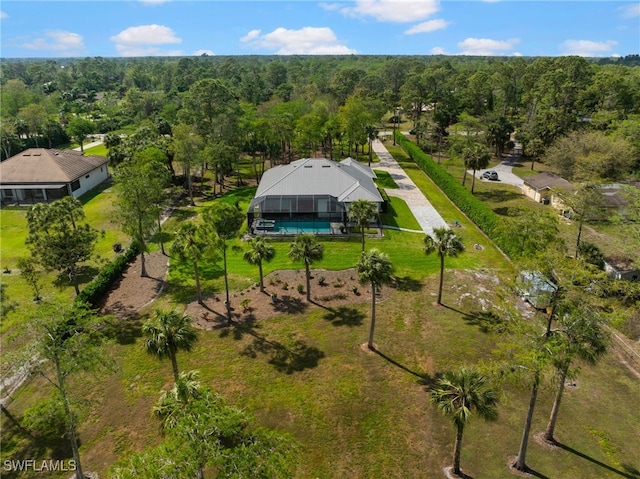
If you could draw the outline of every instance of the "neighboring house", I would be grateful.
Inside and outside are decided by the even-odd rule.
[[[80,152],[72,150],[62,150],[39,148],[31,148],[11,157],[0,163],[0,183],[2,204],[32,204],[42,202],[50,202],[68,195],[78,197],[92,189],[110,177],[107,162],[107,158],[98,156],[85,156]]]
[[[327,159],[308,158],[295,161],[287,165],[277,166],[266,171],[263,175],[254,198],[251,202],[248,212],[249,224],[263,230],[273,229],[276,221],[284,223],[288,221],[319,223],[331,223],[346,223],[348,209],[351,202],[363,199],[377,203],[379,212],[384,201],[373,180],[377,176],[370,168],[350,158],[338,163]],[[321,231],[316,230],[311,231],[329,233],[333,230]]]
[[[554,190],[569,190],[573,189],[572,183],[550,172],[544,172],[524,179],[524,183],[522,187],[523,194],[535,201],[545,204],[550,204],[557,208],[562,208],[562,201],[554,194]]]
[[[632,259],[625,257],[609,257],[605,259],[605,271],[612,277],[616,279],[622,279],[630,281],[640,281],[640,266],[634,264]]]
[[[601,207],[604,214],[604,218],[608,218],[613,214],[618,214],[623,217],[627,215],[629,202],[625,195],[625,188],[635,188],[640,190],[640,183],[637,182],[621,183],[603,185],[602,187],[603,203]]]

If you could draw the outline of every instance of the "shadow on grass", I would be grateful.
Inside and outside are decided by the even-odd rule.
[[[467,312],[462,311],[443,303],[442,306],[461,315],[463,320],[470,325],[477,326],[480,331],[484,333],[497,333],[504,332],[507,323],[497,315],[489,311]]]
[[[325,356],[324,352],[315,347],[307,345],[305,341],[301,340],[297,340],[291,341],[287,346],[277,341],[268,340],[254,332],[251,333],[255,338],[253,342],[244,349],[241,354],[255,359],[260,354],[269,356],[269,364],[273,365],[277,371],[290,374],[308,369],[317,367],[319,360]]]
[[[139,317],[132,317],[127,319],[112,319],[106,322],[103,332],[108,338],[113,339],[120,345],[127,345],[134,344],[138,338],[142,337],[142,325]]]
[[[295,314],[299,314],[303,312],[308,308],[308,304],[300,298],[287,295],[283,295],[282,297],[272,299],[272,305],[275,311],[282,313]]]
[[[60,438],[60,434],[33,434],[19,425],[18,421],[2,420],[2,431],[3,453],[4,459],[10,460],[12,458],[18,460],[22,458],[48,458],[52,460],[68,460],[73,458],[73,454],[68,440]],[[2,478],[13,479],[24,477],[24,471],[20,472],[19,468],[3,468],[2,474]],[[12,456],[6,456],[10,450]],[[81,446],[81,440],[77,441]]]
[[[399,291],[416,292],[420,291],[424,288],[424,284],[420,281],[412,278],[408,276],[405,276],[401,278],[396,278],[397,288]]]
[[[344,306],[340,306],[336,308],[324,308],[328,310],[328,312],[324,314],[323,318],[335,326],[348,326],[353,327],[362,325],[365,315],[363,312],[355,308]]]
[[[418,383],[422,385],[428,385],[432,383],[436,378],[431,378],[428,374],[424,373],[419,373],[412,370],[400,363],[386,355],[374,347],[374,348],[370,350],[384,359],[388,362],[401,369],[419,378]]]
[[[624,471],[622,471],[600,461],[559,442],[555,442],[556,446],[570,453],[580,457],[593,463],[605,469],[622,477],[630,479],[640,479],[640,471],[636,468],[632,466],[628,465],[623,465]]]
[[[523,195],[517,192],[499,189],[493,189],[486,191],[476,191],[475,194],[476,197],[484,202],[495,203],[499,203],[519,199],[523,197]]]

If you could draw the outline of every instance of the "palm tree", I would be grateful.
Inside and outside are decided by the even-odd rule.
[[[315,261],[323,259],[323,245],[317,242],[312,234],[304,233],[296,236],[294,242],[290,243],[290,248],[288,254],[289,258],[295,262],[303,261],[305,265],[306,277],[306,295],[307,301],[311,302],[310,289],[310,266]]]
[[[437,303],[442,304],[441,300],[442,296],[444,271],[444,260],[445,256],[455,257],[464,250],[464,246],[460,237],[456,235],[453,231],[445,227],[433,229],[434,236],[426,235],[424,239],[425,248],[424,253],[428,255],[437,250],[440,260],[440,274],[438,296]]]
[[[176,311],[168,311],[156,310],[153,318],[149,319],[143,326],[142,331],[148,338],[145,344],[148,353],[156,356],[160,359],[169,357],[171,361],[175,381],[179,380],[179,374],[176,355],[179,350],[190,351],[198,338],[195,328],[191,324],[191,318],[187,315],[181,315]]]
[[[162,430],[170,429],[175,426],[176,422],[179,418],[181,413],[188,402],[199,397],[203,394],[203,388],[197,378],[197,371],[189,371],[185,372],[181,372],[172,389],[168,391],[163,392],[153,409],[153,415],[161,421]]]
[[[245,251],[243,255],[243,259],[252,265],[257,265],[259,269],[260,292],[264,294],[263,274],[262,263],[271,261],[275,256],[275,251],[274,247],[270,245],[268,240],[261,236],[257,236],[249,240],[250,250]]]
[[[362,252],[365,252],[365,228],[370,225],[371,218],[377,215],[378,209],[376,204],[366,199],[360,199],[351,203],[349,207],[348,214],[349,220],[354,222],[361,228],[362,242]]]
[[[460,462],[461,446],[464,429],[473,411],[486,420],[493,420],[497,418],[496,405],[498,401],[497,395],[487,384],[487,378],[478,371],[467,368],[463,368],[456,372],[449,372],[437,381],[436,386],[431,389],[430,394],[431,401],[444,414],[450,416],[456,429],[456,438],[453,459],[453,474],[461,475]]]
[[[554,361],[557,371],[558,385],[548,424],[544,434],[545,441],[555,442],[554,432],[565,383],[571,365],[574,359],[580,359],[592,365],[596,363],[606,352],[609,338],[601,319],[586,308],[581,308],[579,304],[570,305],[570,312],[560,317],[559,322],[560,327],[558,332],[562,338],[559,353]]]
[[[215,243],[222,252],[223,258],[223,268],[226,298],[225,302],[227,314],[227,319],[231,322],[231,309],[229,291],[227,264],[227,242],[238,235],[244,221],[244,216],[239,209],[227,203],[219,203],[212,207],[206,209],[203,215],[204,222],[212,227],[217,240]]]
[[[203,236],[203,231],[199,226],[192,222],[185,222],[180,227],[176,234],[175,240],[170,248],[170,253],[178,256],[181,261],[189,261],[193,264],[196,287],[197,298],[198,304],[203,304],[201,292],[199,273],[198,261],[201,260],[208,245],[208,241]]]
[[[376,294],[377,289],[385,284],[391,284],[393,277],[393,266],[388,256],[384,253],[374,248],[367,252],[363,252],[360,260],[356,266],[359,277],[360,284],[371,284],[371,322],[368,343],[368,348],[374,350],[373,340],[375,325],[375,316]]]
[[[466,168],[470,168],[473,169],[471,192],[473,194],[474,190],[476,169],[485,169],[488,165],[491,157],[488,149],[483,145],[476,143],[464,149],[463,156]]]

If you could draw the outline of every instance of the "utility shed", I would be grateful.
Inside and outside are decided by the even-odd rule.
[[[537,271],[521,271],[518,280],[520,294],[523,299],[531,304],[537,309],[545,309],[551,305],[552,299],[557,287],[553,282],[541,273]]]

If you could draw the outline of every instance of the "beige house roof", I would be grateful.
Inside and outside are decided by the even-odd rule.
[[[574,186],[570,182],[550,172],[544,172],[524,179],[524,183],[538,191],[546,189],[557,188],[570,189]]]
[[[3,185],[10,184],[68,183],[77,179],[108,162],[107,158],[98,156],[85,156],[80,152],[72,150],[62,150],[38,148],[31,148],[9,158],[0,164],[0,181]]]

